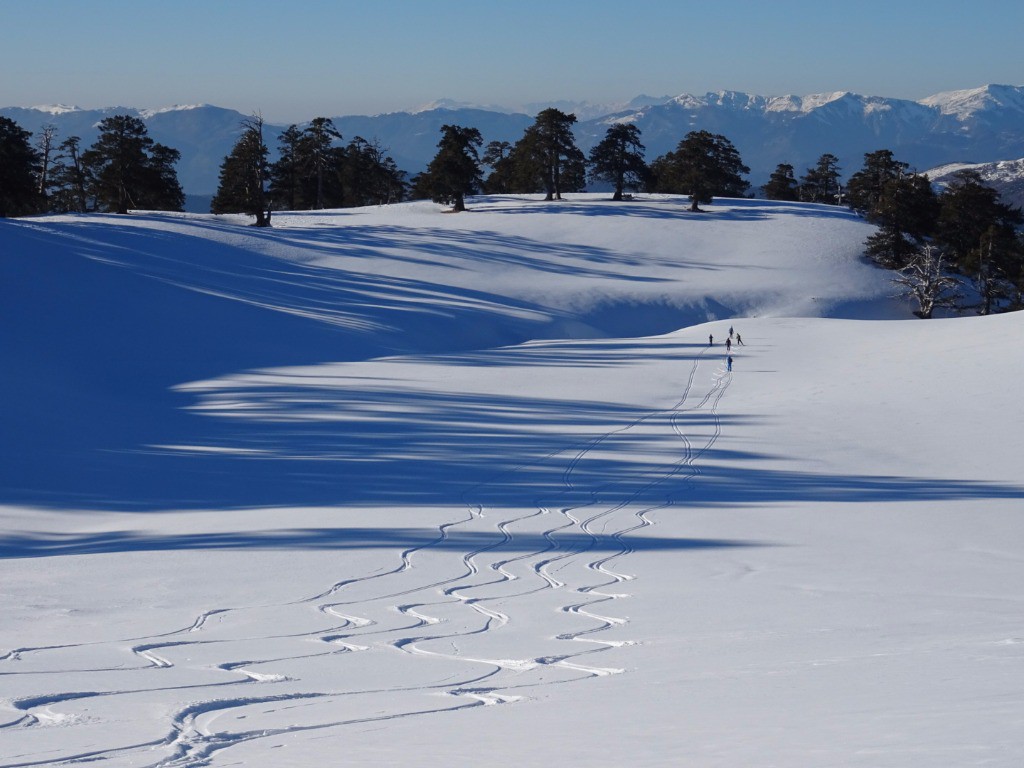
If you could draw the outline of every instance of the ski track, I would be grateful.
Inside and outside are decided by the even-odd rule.
[[[629,622],[608,612],[614,602],[629,595],[610,590],[635,578],[614,568],[615,562],[630,554],[629,534],[654,524],[649,515],[676,502],[668,493],[664,502],[636,510],[624,526],[615,527],[615,518],[659,485],[680,475],[690,483],[701,475],[697,461],[722,435],[718,407],[733,377],[719,368],[702,400],[686,408],[707,347],[696,355],[678,402],[668,410],[655,410],[594,438],[576,450],[563,469],[561,501],[536,502],[532,511],[488,525],[485,507],[471,499],[499,481],[498,477],[465,492],[466,513],[440,525],[433,540],[402,550],[393,568],[338,581],[319,593],[275,605],[224,607],[203,611],[189,626],[161,634],[121,641],[143,665],[117,669],[166,679],[176,666],[171,651],[197,646],[230,645],[255,640],[290,640],[331,644],[333,649],[264,659],[228,660],[204,667],[233,677],[221,682],[176,686],[157,685],[122,691],[55,693],[6,701],[19,718],[0,724],[0,730],[74,723],[76,715],[54,711],[53,707],[84,700],[172,690],[201,692],[225,687],[303,683],[278,672],[257,672],[250,667],[387,648],[418,658],[448,661],[463,671],[440,683],[378,690],[300,690],[265,696],[213,698],[184,704],[171,716],[169,732],[162,739],[27,762],[3,762],[0,768],[61,764],[127,757],[134,762],[161,750],[169,753],[149,768],[183,768],[208,764],[213,754],[244,742],[296,732],[326,729],[510,703],[530,698],[529,689],[625,672],[619,668],[583,663],[597,653],[634,644],[604,634]],[[584,491],[573,484],[579,466],[607,442],[658,418],[665,418],[683,448],[681,458],[628,495],[610,501],[619,482]],[[564,603],[557,612],[589,625],[549,635],[559,641],[589,644],[585,649],[518,659],[478,658],[467,653],[473,639],[515,624],[510,604],[541,591],[570,589],[578,598]],[[313,724],[230,732],[214,730],[213,722],[223,714],[258,706],[310,705],[379,693],[440,694],[452,700],[449,705],[390,712]],[[208,624],[216,616],[219,630],[230,627],[233,616],[252,610],[312,610],[338,623],[312,630],[266,636],[188,640],[181,637],[209,631]],[[459,555],[454,573],[418,584],[415,579],[417,555],[450,547],[453,528],[483,525],[495,534],[493,541]],[[516,524],[550,516],[553,522],[539,533],[545,545],[533,552],[502,556],[514,544]],[[711,414],[712,432],[697,449],[682,427],[684,415],[706,409]],[[17,663],[24,654],[75,649],[108,641],[11,649],[0,661]],[[522,683],[507,676],[542,667],[565,670],[565,678]],[[522,566],[532,580],[514,593],[499,588],[524,579],[510,568]],[[353,587],[369,588],[378,582],[382,588],[378,593],[339,600]],[[586,543],[566,547],[558,538],[572,530],[585,534]],[[465,618],[454,621],[431,614],[468,608]],[[587,560],[602,541],[614,543],[613,551]],[[566,575],[576,562],[596,579]],[[401,618],[396,624],[369,617],[382,613]],[[556,461],[566,448],[544,457],[543,461]],[[4,670],[2,675],[47,674]],[[512,482],[521,467],[504,473]]]

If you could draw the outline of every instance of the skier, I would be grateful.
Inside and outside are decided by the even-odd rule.
[[[726,343],[727,353],[731,351],[732,342],[730,338],[726,340]]]
[[[713,346],[713,335],[711,334],[709,334],[709,346]]]
[[[728,334],[729,334],[729,339],[732,339],[734,332],[734,328],[731,326],[730,326]]]
[[[730,355],[727,359],[727,371],[732,371],[733,359]]]
[[[736,342],[737,346],[742,345],[744,345],[741,339],[741,337],[739,333],[737,333],[736,336]]]

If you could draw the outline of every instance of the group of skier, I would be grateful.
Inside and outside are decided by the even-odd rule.
[[[733,338],[735,335],[735,342],[736,346],[745,346],[739,333],[734,331],[734,327],[730,326],[728,332],[728,336],[725,343],[727,354],[727,370],[732,372],[733,359],[731,356],[731,352],[733,344]],[[709,347],[714,345],[714,339],[713,334],[709,334]]]

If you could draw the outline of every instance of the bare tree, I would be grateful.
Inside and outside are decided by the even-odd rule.
[[[913,313],[923,319],[930,319],[936,307],[955,307],[962,297],[959,291],[959,284],[955,278],[944,273],[943,254],[934,246],[926,245],[919,249],[906,265],[897,272],[898,276],[893,278],[893,282],[902,287],[901,297],[916,299],[920,308]]]
[[[39,133],[36,143],[39,156],[38,194],[42,198],[47,195],[50,180],[49,175],[56,147],[57,127],[51,124],[43,125]]]

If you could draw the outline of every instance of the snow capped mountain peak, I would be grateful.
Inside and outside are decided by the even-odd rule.
[[[191,105],[176,105],[154,109],[147,109],[139,110],[139,115],[144,119],[149,119],[158,114],[162,114],[172,112],[196,110],[211,106],[207,104],[193,104]]]
[[[943,114],[954,116],[962,120],[966,119],[981,111],[995,107],[1008,108],[1024,112],[1024,87],[991,84],[976,88],[939,93],[921,100],[921,104],[936,108]]]
[[[438,110],[479,110],[505,113],[509,113],[513,111],[503,106],[488,104],[484,105],[447,98],[441,98],[414,108],[408,111],[411,114],[418,114]]]
[[[52,105],[39,105],[31,107],[30,109],[55,115],[60,115],[70,113],[83,111],[80,107],[72,105],[56,104]]]

